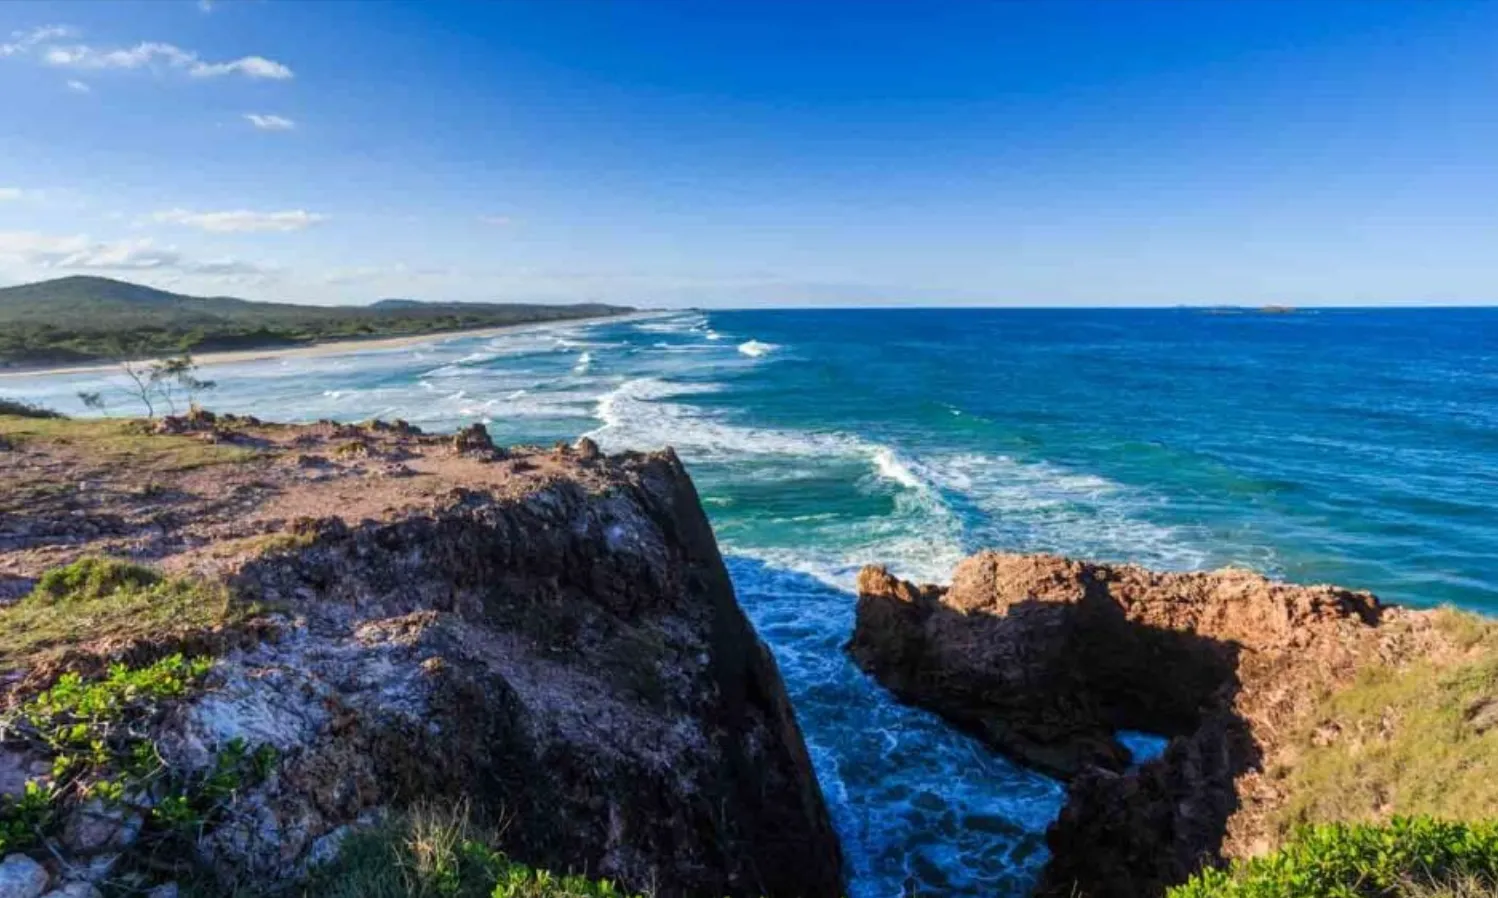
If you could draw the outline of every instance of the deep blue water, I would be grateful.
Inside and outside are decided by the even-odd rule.
[[[855,896],[1023,894],[1044,854],[1040,834],[1061,803],[1059,786],[996,758],[923,713],[897,706],[847,662],[840,650],[852,627],[851,575],[865,562],[882,562],[909,576],[941,581],[960,557],[981,547],[1049,551],[1183,569],[1238,564],[1284,578],[1365,587],[1390,600],[1498,611],[1498,323],[1498,310],[1315,311],[1288,315],[1211,315],[1196,311],[889,310],[678,313],[637,321],[551,327],[487,338],[436,340],[417,347],[216,367],[212,408],[290,419],[399,417],[440,429],[480,418],[501,440],[545,442],[591,433],[608,449],[676,446],[696,476],[744,605],[779,658],[849,854]],[[0,391],[80,412],[76,390],[109,388],[97,375],[0,379]]]

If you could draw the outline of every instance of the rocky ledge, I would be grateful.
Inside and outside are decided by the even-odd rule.
[[[85,895],[89,879],[137,889],[204,870],[225,890],[290,882],[337,852],[341,838],[419,801],[459,804],[500,833],[507,855],[544,869],[588,874],[659,895],[830,896],[842,893],[840,850],[774,661],[740,609],[690,479],[673,453],[603,455],[588,441],[552,449],[496,449],[481,426],[440,438],[401,424],[286,426],[204,414],[155,424],[5,420],[0,472],[0,577],[11,603],[0,607],[0,672],[7,710],[0,731],[0,810],[20,821],[33,793],[50,798],[28,831],[0,832],[17,870]],[[96,755],[59,763],[52,723],[80,706],[78,684],[102,683],[111,664],[125,691],[108,713],[130,712],[128,744],[118,728],[101,736]],[[198,814],[142,856],[131,846],[189,812]],[[147,713],[137,703],[149,691],[167,697]],[[168,783],[194,783],[195,792],[171,794]],[[112,619],[109,602],[132,610]]]
[[[1046,836],[1052,856],[1038,889],[1040,895],[1156,896],[1207,864],[1264,852],[1275,845],[1291,821],[1285,811],[1293,801],[1310,808],[1293,773],[1307,751],[1342,751],[1344,756],[1372,758],[1368,744],[1400,740],[1398,713],[1373,707],[1372,733],[1327,716],[1327,700],[1366,673],[1461,656],[1478,641],[1438,615],[1385,606],[1365,591],[1277,583],[1248,572],[1158,573],[1137,567],[1092,564],[1050,556],[987,553],[961,562],[949,587],[910,584],[875,566],[860,573],[856,631],[848,647],[857,662],[904,701],[931,709],[999,751],[1069,782],[1069,802]],[[1116,735],[1127,728],[1170,737],[1164,756],[1136,766]],[[1375,817],[1407,812],[1426,799],[1396,782],[1357,813]],[[1452,714],[1469,728],[1495,702]]]

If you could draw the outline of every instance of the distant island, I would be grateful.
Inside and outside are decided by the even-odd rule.
[[[1266,305],[1258,308],[1250,308],[1238,306],[1228,306],[1208,307],[1200,310],[1203,314],[1214,315],[1237,315],[1250,314],[1273,315],[1296,314],[1299,310],[1293,306],[1281,305]]]
[[[109,278],[74,276],[0,289],[0,368],[68,365],[112,360],[124,354],[140,356],[189,350],[194,353],[296,347],[323,342],[410,336],[624,314],[635,311],[627,307],[595,303],[569,305],[429,302],[412,299],[383,299],[367,306],[335,307],[252,301],[233,297],[194,297]]]

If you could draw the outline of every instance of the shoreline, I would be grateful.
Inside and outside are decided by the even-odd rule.
[[[614,321],[629,321],[660,313],[637,311],[618,315],[600,315],[451,331],[439,331],[416,335],[323,341],[304,345],[253,349],[213,351],[193,355],[194,361],[201,367],[288,358],[320,357],[347,352],[394,349],[435,341],[496,335],[534,328]],[[118,362],[90,361],[76,364],[39,367],[0,368],[0,380],[24,377],[39,377],[110,372],[118,369]]]

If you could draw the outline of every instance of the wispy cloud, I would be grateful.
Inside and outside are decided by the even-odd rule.
[[[12,32],[10,43],[0,43],[0,57],[12,56],[25,54],[41,44],[56,40],[77,37],[76,29],[61,25],[49,25],[27,30]]]
[[[500,215],[487,215],[478,217],[480,222],[487,225],[502,227],[510,226],[515,223],[514,219],[508,216]]]
[[[209,13],[213,11],[214,5],[213,0],[199,0],[197,5],[200,11],[204,13]]]
[[[197,260],[188,257],[173,247],[156,245],[150,238],[115,242],[95,241],[84,235],[57,236],[33,232],[0,232],[0,258],[8,258],[37,268],[83,271],[171,272],[211,276],[269,275],[274,270],[250,262],[229,258]]]
[[[182,209],[173,209],[155,213],[151,218],[157,222],[182,225],[212,232],[284,232],[299,231],[325,220],[326,216],[302,210],[291,210],[275,212],[259,212],[244,210],[213,212],[194,212]]]
[[[71,90],[78,93],[91,93],[91,88],[87,83],[76,79],[71,79],[66,82],[66,86]]]
[[[283,64],[260,56],[247,56],[224,62],[207,62],[195,52],[165,42],[141,42],[132,47],[108,50],[81,44],[48,46],[41,56],[48,65],[93,70],[116,69],[129,70],[157,66],[182,70],[192,77],[207,78],[238,74],[251,78],[281,80],[293,78],[293,71]]]
[[[260,130],[271,131],[285,131],[294,129],[297,125],[293,120],[278,115],[266,114],[247,113],[242,116]]]
[[[0,201],[12,201],[22,199],[24,192],[21,188],[13,187],[0,187]]]

